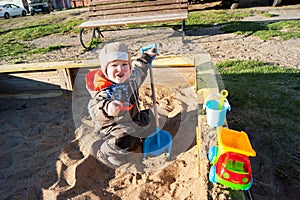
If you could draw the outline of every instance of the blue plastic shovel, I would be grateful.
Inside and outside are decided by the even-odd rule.
[[[153,101],[154,113],[155,119],[156,131],[150,135],[144,140],[143,147],[144,157],[145,157],[149,154],[154,155],[152,156],[157,156],[167,151],[168,153],[167,155],[170,160],[171,151],[172,147],[172,137],[170,133],[164,130],[160,130],[157,110],[156,99],[154,83],[153,72],[152,67],[152,63],[151,61],[149,70],[151,85],[152,97]],[[157,44],[152,44],[150,45],[142,48],[142,53],[154,47],[157,52]],[[156,58],[154,57],[151,59],[153,60]]]

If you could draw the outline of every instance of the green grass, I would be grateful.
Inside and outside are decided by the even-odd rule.
[[[59,45],[50,46],[43,48],[36,48],[32,50],[29,52],[27,53],[30,54],[34,54],[39,53],[41,54],[53,51],[53,50],[57,50],[59,49],[68,47],[68,46],[61,44],[57,44]]]
[[[266,168],[274,169],[271,173],[275,174],[276,178],[280,179],[285,178],[287,182],[299,181],[299,176],[295,175],[299,172],[298,167],[300,163],[300,159],[297,155],[300,150],[299,144],[300,132],[299,115],[300,117],[300,71],[295,69],[289,69],[277,66],[269,65],[261,62],[253,61],[225,61],[216,64],[224,82],[225,87],[229,92],[228,98],[232,108],[228,113],[227,118],[229,127],[235,130],[243,130],[248,133],[252,144],[254,144],[254,149],[258,148],[258,158],[254,158],[254,169],[259,171],[259,167],[257,163],[263,163]],[[268,157],[268,162],[264,157],[260,157],[262,154]],[[255,177],[256,180],[261,177]]]
[[[190,12],[189,14],[189,18],[187,21],[187,26],[193,27],[195,28],[206,27],[223,24],[234,21],[237,21],[244,18],[252,15],[251,11],[246,9],[242,9],[244,10],[220,10],[214,11],[210,10],[208,11],[204,11]]]
[[[300,88],[300,71],[295,69],[289,69],[281,67],[268,65],[261,62],[253,61],[225,61],[217,64],[218,69],[222,75],[224,83],[229,89],[230,91],[232,86],[234,95],[232,99],[239,108],[252,110],[257,109],[258,116],[254,117],[255,123],[267,128],[274,128],[278,129],[278,125],[282,127],[286,127],[286,124],[292,125],[288,129],[293,130],[297,127],[299,128],[293,116],[299,116],[299,110],[294,108],[300,108],[299,94]],[[277,119],[266,118],[265,115],[273,116]],[[292,123],[294,120],[295,124]]]
[[[295,38],[300,38],[300,20],[287,20],[276,22],[253,22],[239,21],[242,19],[253,15],[253,11],[249,9],[238,9],[234,10],[218,10],[196,11],[189,13],[189,17],[186,23],[187,29],[197,29],[205,27],[209,27],[218,25],[222,25],[221,31],[228,33],[235,33],[240,34],[251,35],[256,36],[264,40],[269,40],[273,38],[279,38],[285,40]],[[177,29],[181,27],[181,22],[171,22],[162,24],[160,23],[152,24],[151,27],[156,26],[169,26],[173,27]],[[146,27],[150,26],[146,24],[144,25],[128,25],[127,28]],[[272,18],[277,15],[262,12],[261,14],[266,17]]]
[[[300,38],[300,21],[298,20],[286,20],[284,21],[274,22],[270,23],[250,22],[233,22],[225,24],[221,29],[223,31],[227,33],[233,33],[250,35],[251,34],[258,37],[263,40],[269,40],[273,38],[279,38],[283,40],[286,40],[294,38]]]
[[[0,59],[5,60],[21,59],[24,57],[34,54],[39,54],[59,49],[60,48],[67,48],[63,45],[59,45],[43,49],[36,49],[36,47],[27,42],[42,37],[55,34],[55,35],[68,34],[79,34],[79,30],[77,27],[81,22],[88,20],[76,11],[74,13],[56,12],[58,13],[47,15],[40,15],[36,17],[19,17],[6,20],[0,20],[0,24],[1,28],[0,33]],[[235,10],[212,10],[194,11],[189,13],[189,18],[186,23],[186,29],[189,30],[218,25],[222,25],[222,31],[257,36],[264,40],[275,38],[287,39],[300,37],[300,21],[298,20],[293,21],[291,20],[272,23],[244,22],[238,21],[241,19],[253,15],[253,11],[249,9],[237,9]],[[159,26],[166,26],[179,29],[181,25],[180,21],[161,23],[150,24],[132,25],[111,27],[107,27],[102,30],[111,29],[109,30],[124,28],[153,28]],[[261,13],[265,16],[273,17],[267,13]],[[93,46],[97,45],[98,41],[93,41]]]
[[[251,14],[253,13],[249,10],[245,9],[243,10],[215,10],[201,11],[197,11],[189,12],[189,16],[187,21],[186,22],[187,29],[195,29],[203,27],[210,27],[216,25],[239,20],[245,17],[253,15]],[[147,24],[130,24],[125,26],[105,27],[104,26],[103,30],[109,29],[130,28],[150,28],[162,26],[167,26],[172,27],[178,29],[181,27],[181,21],[172,21],[174,22],[155,23],[151,23],[151,25]]]
[[[49,46],[45,48],[37,48],[33,45],[27,42],[29,41],[49,35],[56,34],[56,35],[68,33],[79,33],[78,25],[84,21],[76,18],[70,20],[64,15],[45,15],[42,17],[33,18],[25,17],[14,18],[7,24],[7,20],[1,20],[0,25],[3,25],[3,29],[0,30],[0,39],[1,43],[0,48],[1,56],[0,54],[0,59],[4,59],[8,60],[13,59],[21,59],[24,57],[34,54],[39,54],[67,47],[65,45],[61,45]],[[11,23],[10,27],[9,23]]]
[[[277,14],[268,13],[267,11],[258,11],[258,14],[264,17],[270,18],[278,16]]]

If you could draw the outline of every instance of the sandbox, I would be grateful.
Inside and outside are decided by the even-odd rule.
[[[207,167],[209,165],[206,154],[210,146],[216,144],[216,132],[207,126],[205,115],[202,114],[202,106],[207,95],[211,93],[219,93],[220,80],[214,69],[213,65],[208,54],[198,54],[196,55],[166,56],[158,57],[153,66],[159,115],[162,116],[160,120],[160,128],[171,133],[173,140],[171,159],[167,160],[163,157],[150,158],[143,161],[144,167],[140,169],[135,162],[117,169],[120,174],[133,173],[155,173],[158,169],[162,170],[176,164],[177,162],[185,157],[187,152],[193,152],[197,154],[190,161],[194,165],[193,170],[197,187],[201,192],[195,195],[202,199],[205,196],[211,196],[208,190]],[[89,120],[83,120],[87,115],[86,105],[89,98],[84,86],[83,82],[84,76],[88,70],[92,70],[87,68],[83,70],[79,70],[74,86],[75,90],[73,93],[73,113],[76,125],[81,131],[77,131],[77,138],[80,139],[86,155],[90,155],[93,147],[93,140],[97,136],[88,136],[85,129],[81,126]],[[149,76],[144,83],[140,90],[141,105],[142,109],[151,107],[152,102]],[[141,155],[137,156],[139,159],[143,159]]]
[[[45,199],[54,197],[65,198],[88,196],[94,198],[122,197],[122,199],[152,198],[159,198],[172,199],[176,198],[183,199],[189,196],[194,199],[202,199],[209,198],[214,192],[214,187],[210,191],[207,176],[208,162],[206,156],[209,147],[215,144],[216,140],[215,131],[207,126],[205,115],[202,115],[202,105],[206,96],[211,93],[219,92],[219,82],[209,55],[204,53],[195,55],[167,56],[158,57],[154,65],[154,76],[156,81],[157,101],[160,107],[159,113],[162,117],[162,128],[168,130],[172,135],[174,141],[170,161],[163,158],[149,158],[143,161],[145,168],[139,168],[132,163],[116,169],[110,169],[98,162],[90,153],[90,149],[96,136],[86,134],[93,131],[93,125],[89,119],[87,111],[87,103],[89,99],[84,83],[84,77],[86,72],[97,67],[97,60],[92,60],[73,64],[70,71],[75,74],[73,85],[67,89],[61,89],[61,83],[57,78],[56,70],[33,70],[4,73],[3,88],[10,88],[9,94],[6,90],[2,91],[2,97],[14,97],[42,103],[44,97],[59,101],[68,101],[72,106],[72,114],[76,132],[68,133],[74,136],[66,138],[62,144],[57,139],[62,136],[57,135],[56,143],[51,145],[42,152],[43,156],[39,157],[39,164],[44,159],[48,166],[55,167],[56,171],[47,170],[47,174],[52,174],[55,180],[46,179],[41,170],[34,177],[36,183],[45,183],[42,185],[33,187],[42,188],[42,195]],[[147,79],[141,89],[141,97],[142,107],[149,107],[152,103],[151,99],[149,79]],[[53,133],[51,126],[42,124],[39,132],[43,133],[43,144],[47,141],[53,141]],[[31,126],[40,125],[39,120],[43,121],[44,109],[38,110],[33,114],[39,116]],[[67,98],[58,96],[72,93],[72,102]],[[49,156],[53,158],[53,151],[58,153],[58,158],[49,160]],[[36,146],[40,145],[39,136],[30,142],[36,142]],[[28,155],[38,153],[30,152],[26,153],[25,149],[21,150]],[[69,67],[67,65],[56,67],[60,69]],[[14,92],[12,85],[19,86]],[[7,168],[7,174],[14,173]],[[31,182],[30,177],[23,181]],[[16,85],[14,80],[19,81]],[[22,85],[23,80],[27,83]]]

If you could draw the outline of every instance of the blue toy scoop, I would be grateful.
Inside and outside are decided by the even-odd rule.
[[[156,131],[149,136],[145,139],[143,145],[143,149],[144,157],[145,157],[149,154],[154,155],[152,156],[157,156],[167,151],[169,160],[170,158],[172,146],[172,137],[170,133],[164,130],[160,130],[159,125],[157,109],[154,82],[152,66],[152,62],[151,61],[149,71],[151,83],[151,87],[153,103],[155,120],[156,126]],[[143,53],[148,50],[154,48],[156,52],[157,50],[157,44],[153,44],[142,48],[142,53]],[[152,60],[156,59],[154,57]]]
[[[161,155],[163,153],[167,151],[168,160],[169,158],[170,160],[172,145],[172,137],[170,133],[164,130],[160,130],[159,128],[156,128],[156,132],[152,133],[151,135],[146,138],[143,144],[144,157],[147,157],[148,154],[155,156]]]

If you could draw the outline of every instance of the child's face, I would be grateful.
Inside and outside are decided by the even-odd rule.
[[[108,79],[116,83],[123,83],[130,77],[131,73],[130,66],[128,61],[117,60],[110,62],[107,66],[107,73]]]

